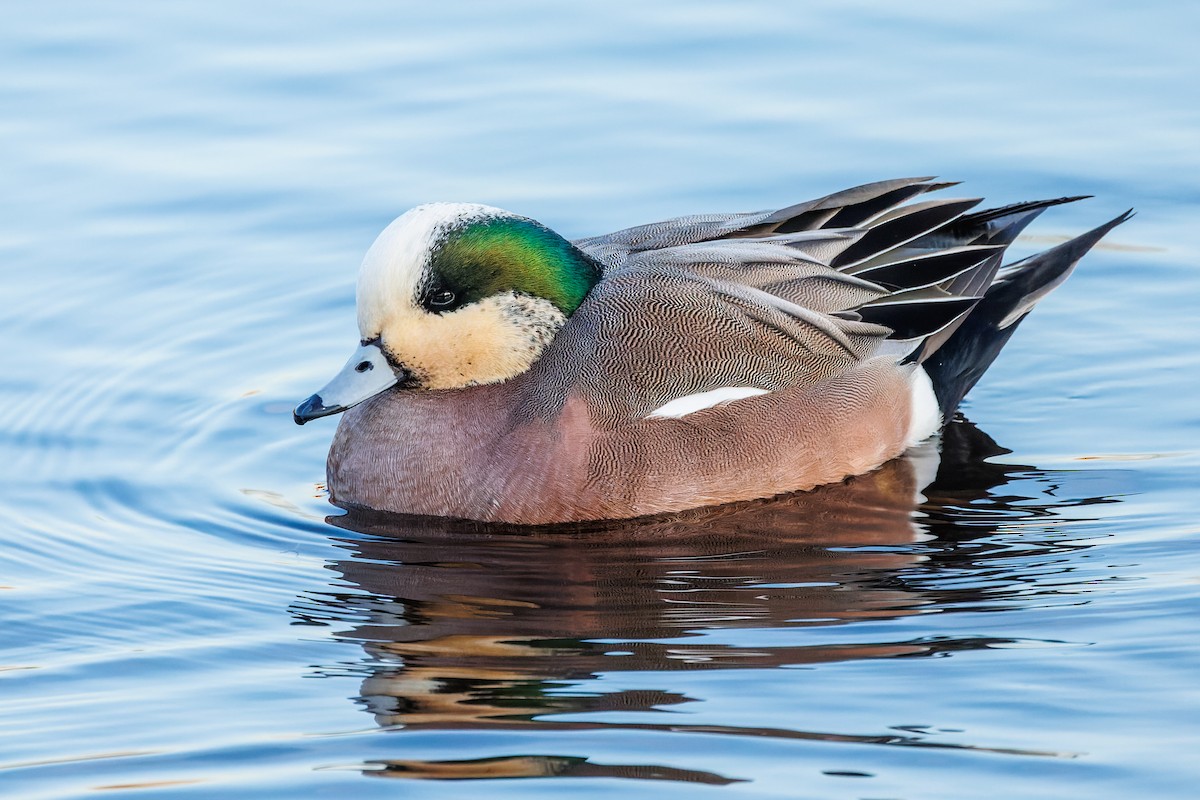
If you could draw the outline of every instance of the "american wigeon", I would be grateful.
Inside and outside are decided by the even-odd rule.
[[[1031,308],[1067,277],[1080,257],[1129,213],[1037,256],[1002,268],[1005,247],[1046,207],[1080,198],[1030,202],[968,214],[979,200],[909,200],[946,185],[915,177],[869,184],[775,211],[683,217],[571,242],[532,220],[479,204],[434,204],[417,207],[391,223],[368,250],[356,291],[361,344],[339,375],[295,410],[297,423],[344,411],[326,463],[331,500],[339,505],[404,513],[532,524],[642,516],[803,490],[872,470],[937,432]]]

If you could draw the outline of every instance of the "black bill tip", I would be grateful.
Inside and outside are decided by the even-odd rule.
[[[341,412],[346,410],[346,406],[336,405],[328,406],[324,405],[319,394],[314,394],[297,406],[293,413],[294,422],[298,425],[302,425],[309,421]]]

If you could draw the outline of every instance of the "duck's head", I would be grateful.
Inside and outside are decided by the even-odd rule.
[[[599,278],[599,265],[559,235],[535,221],[483,205],[438,203],[416,207],[391,223],[374,242],[361,266],[357,287],[357,312],[361,344],[334,380],[298,406],[293,415],[298,424],[347,409],[393,386],[408,389],[451,389],[504,381],[530,368]]]

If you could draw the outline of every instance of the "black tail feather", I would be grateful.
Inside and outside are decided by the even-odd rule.
[[[1129,219],[1133,214],[1129,211],[1087,233],[1005,269],[954,332],[936,351],[924,357],[923,364],[930,377],[944,417],[948,419],[966,394],[986,371],[1022,320],[1037,302],[1067,278],[1080,258],[1113,228]]]

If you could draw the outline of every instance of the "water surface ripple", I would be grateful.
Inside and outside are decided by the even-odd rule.
[[[807,3],[506,4],[258,3],[91,4],[26,4],[0,30],[0,259],[4,272],[0,533],[0,796],[177,798],[699,796],[939,799],[1193,797],[1200,772],[1191,754],[1200,738],[1200,531],[1197,527],[1200,251],[1200,105],[1188,102],[1200,77],[1200,10],[1162,2],[1004,3],[983,14],[963,4]],[[965,182],[951,191],[998,203],[1087,193],[1096,199],[1053,209],[1013,249],[1020,257],[1136,206],[1139,216],[1116,231],[1019,331],[940,443],[872,474],[804,495],[633,522],[528,530],[340,512],[326,502],[322,469],[332,425],[293,426],[290,409],[338,369],[354,341],[354,270],[374,235],[405,207],[434,199],[488,202],[540,219],[572,238],[686,213],[775,207],[872,179],[928,174]]]

